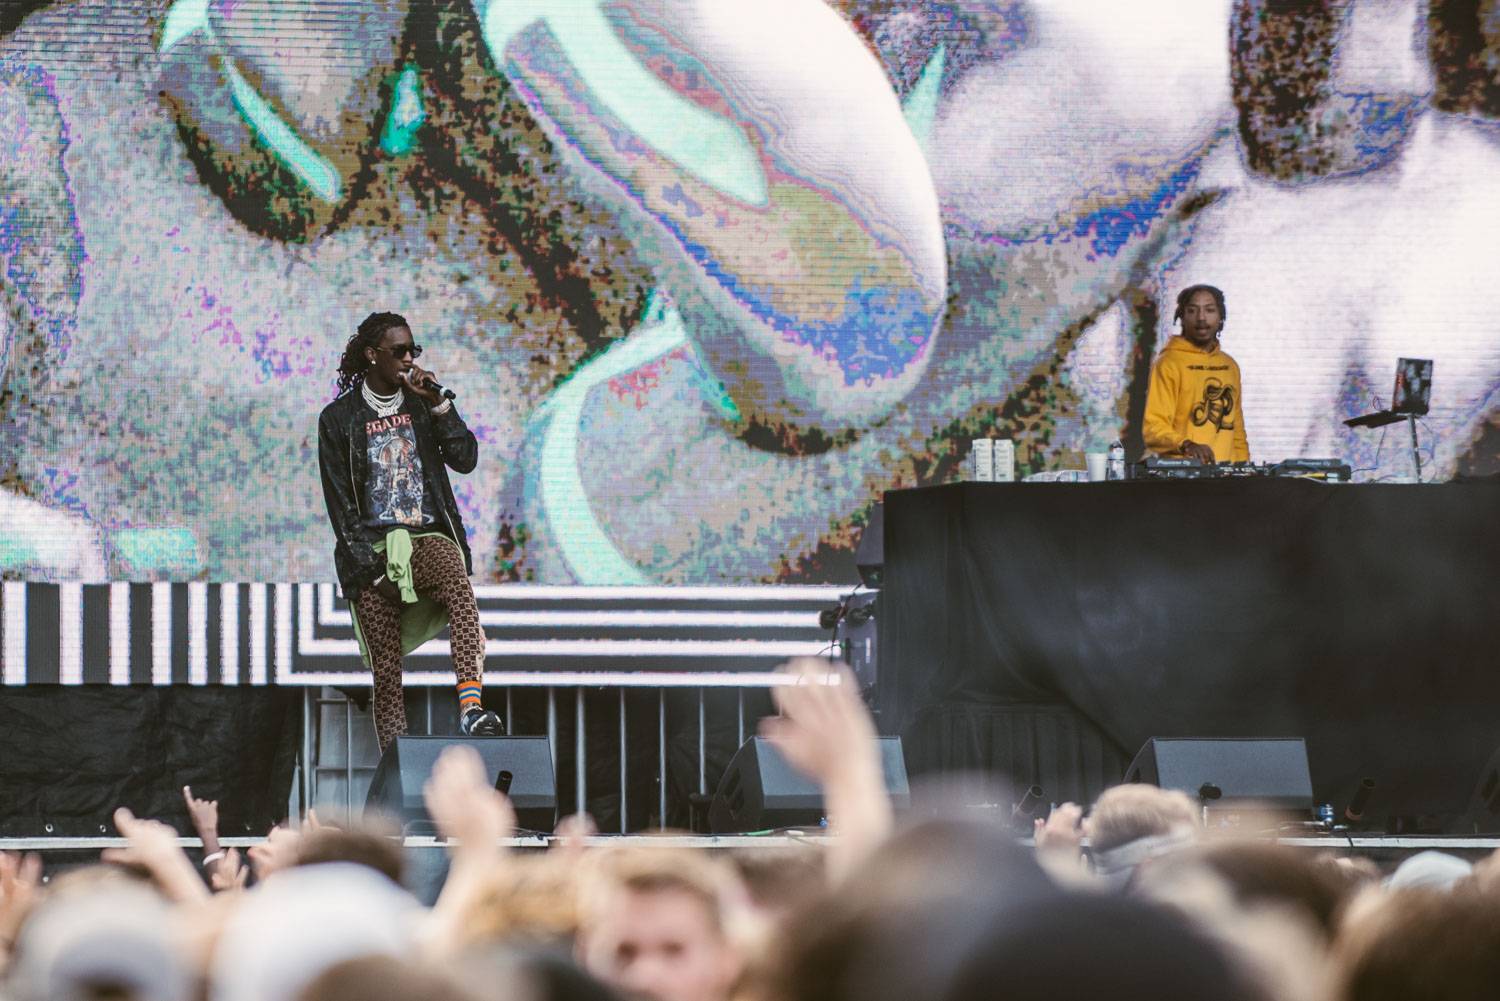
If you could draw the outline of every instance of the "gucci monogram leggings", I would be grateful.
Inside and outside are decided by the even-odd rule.
[[[414,539],[411,566],[413,587],[422,595],[434,599],[448,610],[452,662],[459,683],[481,681],[486,645],[472,588],[460,549],[446,537],[428,536]],[[354,603],[360,626],[372,664],[374,684],[374,714],[378,741],[382,754],[395,738],[407,732],[401,661],[400,609],[369,586],[359,593]]]

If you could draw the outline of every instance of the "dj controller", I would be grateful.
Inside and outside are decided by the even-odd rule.
[[[1308,479],[1341,483],[1349,482],[1352,477],[1351,467],[1343,460],[1327,458],[1291,458],[1275,463],[1252,463],[1248,462],[1205,464],[1194,459],[1178,458],[1160,458],[1152,456],[1129,467],[1128,479],[1215,479],[1268,477]]]

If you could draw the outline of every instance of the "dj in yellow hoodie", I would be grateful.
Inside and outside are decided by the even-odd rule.
[[[1239,365],[1219,347],[1219,336],[1227,313],[1222,292],[1213,286],[1197,285],[1180,292],[1174,319],[1182,322],[1183,334],[1171,338],[1153,366],[1144,420],[1144,445],[1158,455],[1174,457],[1196,456],[1206,462],[1248,461],[1250,456],[1241,403],[1242,393]]]

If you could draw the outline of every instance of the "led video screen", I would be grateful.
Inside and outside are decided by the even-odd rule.
[[[1500,343],[1495,234],[1500,232],[1500,24],[1497,5],[1451,0],[1294,4],[1221,0],[923,2],[902,0],[208,0],[23,3],[0,6],[0,573],[24,580],[333,581],[332,541],[318,481],[316,427],[346,341],[369,312],[400,312],[481,444],[478,468],[453,480],[481,582],[700,584],[849,580],[854,539],[882,490],[959,479],[972,437],[1013,438],[1021,474],[1073,468],[1118,437],[1137,450],[1151,359],[1172,333],[1175,291],[1209,281],[1226,293],[1225,349],[1240,363],[1250,457],[1343,456],[1365,481],[1410,475],[1407,433],[1349,430],[1342,420],[1387,406],[1397,358],[1433,359],[1431,407],[1418,429],[1425,478],[1495,471]]]

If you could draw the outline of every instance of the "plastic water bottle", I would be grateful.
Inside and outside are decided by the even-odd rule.
[[[1318,805],[1316,813],[1318,823],[1322,826],[1328,829],[1332,829],[1334,822],[1334,810],[1332,804],[1326,803]]]
[[[1107,472],[1106,479],[1111,480],[1125,480],[1125,452],[1122,442],[1116,440],[1110,446],[1108,451]]]

